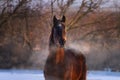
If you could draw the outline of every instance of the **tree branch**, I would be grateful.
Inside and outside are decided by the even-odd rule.
[[[117,27],[113,27],[109,28],[99,29],[86,33],[85,35],[82,35],[84,36],[79,39],[85,39],[88,35],[100,32],[106,32],[110,30],[117,29],[119,28]]]
[[[106,16],[101,18],[101,15],[98,21],[98,18],[96,19],[92,22],[87,23],[79,25],[79,26],[72,27],[68,27],[67,30],[68,31],[74,29],[83,27],[88,26],[95,24],[99,24],[104,21],[108,19],[110,15],[111,16],[113,14],[110,14]]]
[[[27,0],[21,0],[16,6],[13,11],[13,12],[8,15],[7,17],[3,18],[0,22],[0,29],[3,25],[3,24],[7,22],[19,9],[19,8],[25,4]]]
[[[99,6],[101,1],[103,0],[99,0],[98,2],[94,2],[91,0],[89,1],[83,0],[79,8],[79,9],[73,18],[67,26],[68,26],[68,29],[72,29],[70,28],[72,27],[77,23],[84,17],[88,14],[95,11]]]

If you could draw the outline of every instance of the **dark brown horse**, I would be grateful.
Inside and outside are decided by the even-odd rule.
[[[66,38],[65,31],[65,16],[63,16],[62,20],[58,20],[54,15],[53,21],[53,25],[54,23],[50,37],[49,48],[49,54],[44,67],[44,74],[45,80],[86,80],[86,63],[85,58],[83,54],[72,49],[65,49],[64,46],[66,40],[65,36]]]

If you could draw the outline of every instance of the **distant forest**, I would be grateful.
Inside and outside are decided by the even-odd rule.
[[[47,0],[49,1],[39,0],[0,0],[0,68],[3,69],[36,69],[43,69],[47,55],[49,54],[48,51],[48,44],[50,32],[53,24],[52,19],[55,14],[59,18],[63,15],[65,15],[67,19],[65,24],[66,26],[67,38],[67,42],[65,48],[70,47],[82,52],[86,56],[88,69],[91,70],[103,70],[109,68],[110,68],[115,71],[120,71],[120,61],[119,63],[120,55],[120,6],[118,1],[116,0],[110,3],[112,4],[106,7],[108,8],[102,6],[107,4],[108,2],[109,4],[109,0],[83,0],[79,1],[75,0]],[[77,5],[75,6],[76,2],[77,1]]]

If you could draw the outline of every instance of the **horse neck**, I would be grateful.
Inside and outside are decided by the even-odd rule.
[[[51,43],[53,44],[51,44],[50,42],[49,47],[50,54],[53,53],[57,53],[59,51],[63,50],[64,48],[56,46],[56,44]]]
[[[62,63],[64,59],[65,51],[64,53],[64,48],[58,47],[53,48],[55,49],[50,49],[50,51],[49,55],[51,56],[55,56],[54,60],[55,62],[55,64]]]

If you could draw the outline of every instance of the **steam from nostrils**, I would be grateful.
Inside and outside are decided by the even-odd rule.
[[[93,68],[101,69],[101,67],[105,66],[106,67],[105,63],[107,62],[108,58],[110,58],[110,52],[105,48],[107,47],[104,47],[100,44],[88,42],[82,41],[78,42],[69,42],[67,46],[67,48],[75,49],[77,51],[83,52],[81,53],[84,54],[86,57],[86,59],[88,67]]]
[[[109,66],[110,61],[107,60],[112,59],[113,56],[112,56],[115,52],[116,50],[112,49],[109,51],[105,46],[104,48],[101,44],[93,43],[91,45],[91,42],[80,41],[82,42],[71,42],[67,43],[65,47],[70,49],[74,49],[75,51],[82,52],[82,54],[84,54],[86,58],[87,65],[89,69],[97,69],[95,68],[100,69],[103,67],[105,67]],[[43,48],[39,50],[39,49],[34,51],[30,59],[30,62],[32,62],[32,66],[33,68],[35,67],[43,69],[44,67],[44,65],[46,61],[48,54],[49,56],[49,50],[47,45],[46,48]]]
[[[84,54],[88,53],[90,50],[90,45],[89,44],[84,42],[81,42],[77,43],[79,42],[73,43],[75,42],[70,42],[69,44],[68,42],[67,48],[70,48],[75,50],[78,51],[82,52]]]

